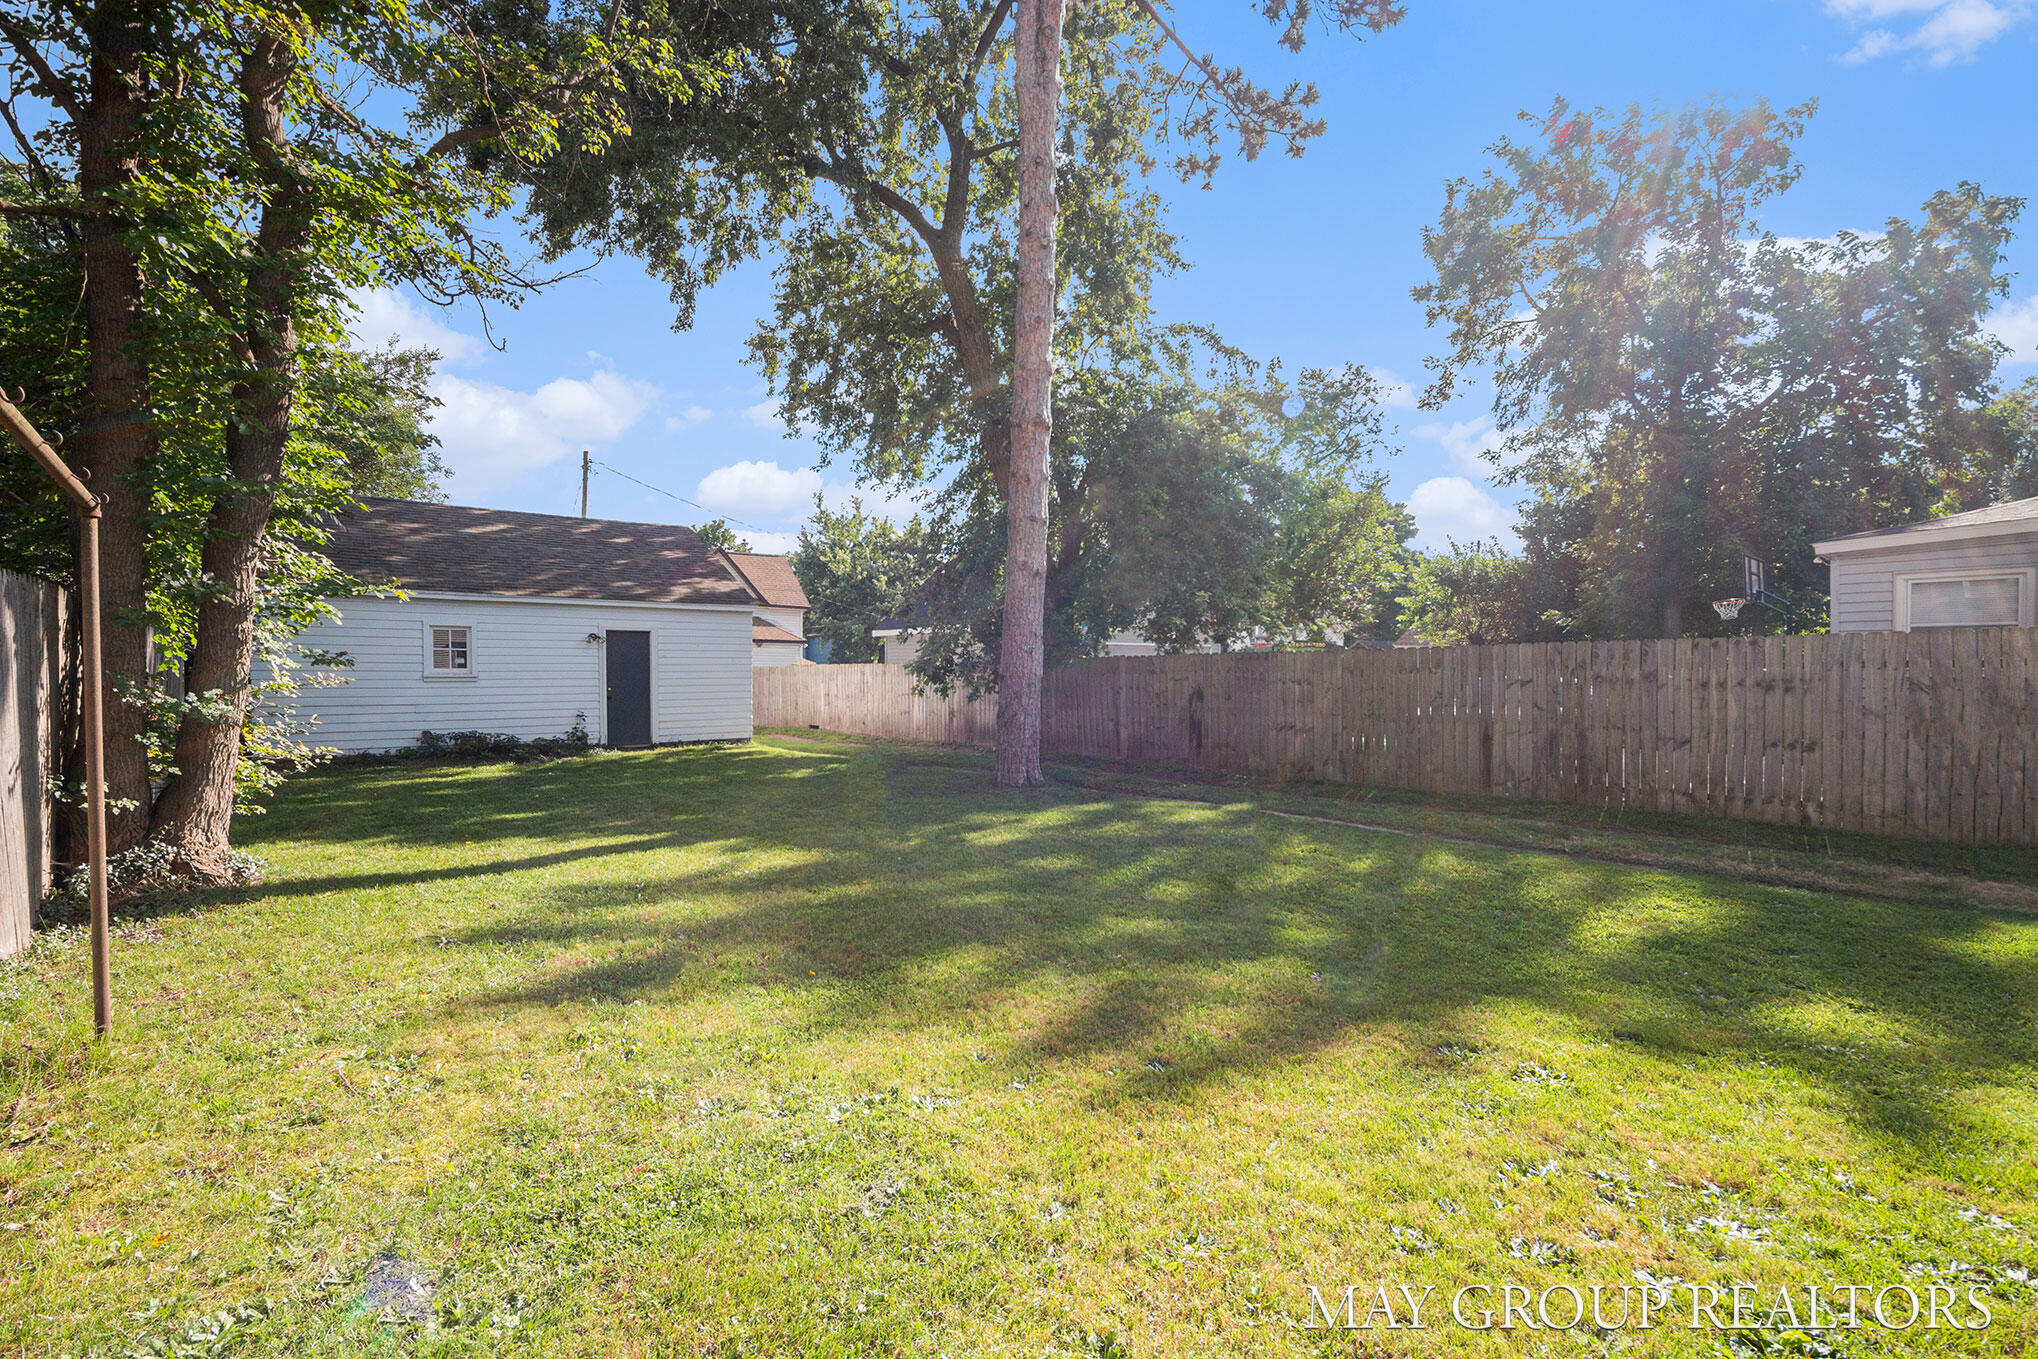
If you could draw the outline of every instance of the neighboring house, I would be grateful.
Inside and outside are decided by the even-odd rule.
[[[878,661],[883,664],[908,665],[918,657],[923,634],[920,629],[910,628],[902,619],[886,619],[870,631],[870,636],[879,643]],[[926,616],[924,609],[913,614],[914,619],[924,620]]]
[[[760,667],[796,664],[802,660],[807,644],[803,623],[810,604],[786,556],[740,553],[726,554],[761,601],[753,613],[753,664]]]
[[[1904,631],[1934,627],[1989,625],[2033,626],[2038,616],[2038,496],[1901,527],[1860,533],[1816,542],[1813,550],[1830,566],[1831,632]]]
[[[750,737],[754,618],[761,597],[723,554],[706,546],[687,528],[369,498],[339,525],[327,553],[339,568],[371,584],[393,584],[408,596],[338,599],[339,621],[306,629],[299,642],[352,657],[347,684],[304,689],[295,705],[321,720],[314,741],[350,752],[384,751],[413,744],[421,731],[485,730],[532,738],[560,736],[582,719],[596,743],[619,746]]]

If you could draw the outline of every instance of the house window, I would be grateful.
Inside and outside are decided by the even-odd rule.
[[[2032,569],[1972,573],[1899,576],[1896,581],[1897,627],[1904,631],[1931,628],[1979,626],[2032,626],[2034,596]]]
[[[430,627],[430,672],[436,676],[464,676],[472,673],[471,640],[470,628],[463,626],[435,626]]]

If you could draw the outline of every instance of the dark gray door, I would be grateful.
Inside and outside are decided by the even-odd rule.
[[[647,746],[652,743],[651,726],[650,637],[649,631],[610,631],[606,635],[607,689],[607,744],[620,747]]]

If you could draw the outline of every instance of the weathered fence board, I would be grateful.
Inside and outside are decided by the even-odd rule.
[[[1972,843],[2038,843],[2038,705],[2038,629],[1961,629],[1911,633],[1116,658],[1080,663],[1047,676],[1043,730],[1047,753],[1101,758],[1201,773],[1550,800],[1769,820]],[[902,667],[800,666],[757,670],[755,720],[758,727],[806,727],[957,744],[989,744],[995,735],[995,699],[917,694]]]
[[[34,910],[49,882],[51,825],[47,787],[54,770],[53,734],[61,690],[63,594],[55,585],[29,577],[0,570],[0,957],[9,955],[29,946]]]

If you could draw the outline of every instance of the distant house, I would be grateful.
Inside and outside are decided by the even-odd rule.
[[[2032,627],[2038,620],[2038,496],[1901,527],[1837,537],[1815,543],[1814,550],[1830,566],[1831,628],[1832,632],[1905,631],[1936,627],[1991,625]]]
[[[803,659],[807,643],[803,625],[810,604],[785,555],[729,553],[730,559],[761,601],[755,611],[753,623],[753,664],[760,667],[796,664]]]
[[[619,746],[749,738],[756,617],[766,602],[728,555],[707,547],[689,528],[368,498],[362,511],[342,519],[327,552],[337,566],[367,583],[397,585],[408,597],[358,597],[336,601],[340,620],[306,630],[300,642],[352,658],[344,685],[303,690],[296,705],[320,719],[316,741],[350,752],[384,751],[413,744],[421,731],[484,730],[532,738],[560,736],[581,719],[596,743]]]

